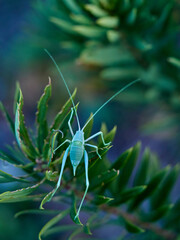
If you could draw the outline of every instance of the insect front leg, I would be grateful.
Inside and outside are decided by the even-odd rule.
[[[53,154],[53,150],[55,142],[56,137],[59,132],[62,134],[62,139],[63,137],[64,136],[62,131],[60,130],[55,130],[53,129],[52,131],[54,134],[53,138],[52,136],[51,149],[51,153],[50,158],[48,163],[48,167],[50,165],[52,158]]]
[[[84,154],[85,168],[86,182],[86,189],[80,204],[79,208],[75,217],[74,220],[78,217],[83,203],[89,187],[88,171],[88,155],[86,150],[84,150]]]
[[[100,135],[101,135],[102,141],[105,146],[109,145],[111,142],[107,143],[106,144],[103,136],[103,132],[99,131],[101,132],[98,132],[95,134],[91,136],[87,139],[84,141],[86,142]]]
[[[60,174],[57,185],[52,194],[51,195],[50,199],[47,201],[51,201],[52,198],[60,186],[61,182],[61,180],[62,176],[66,161],[69,151],[70,147],[69,145],[65,152],[62,160],[62,164]]]
[[[53,153],[57,152],[55,151],[57,150],[63,145],[67,142],[71,143],[72,142],[68,139],[66,139],[63,143],[58,146],[54,151],[53,149]]]
[[[96,152],[100,159],[102,158],[99,153],[98,151],[98,147],[94,145],[89,144],[85,144],[85,145],[96,149]]]

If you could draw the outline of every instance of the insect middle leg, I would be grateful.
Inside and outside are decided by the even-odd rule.
[[[98,151],[98,147],[94,145],[88,144],[85,143],[85,145],[96,149],[96,152],[100,159],[102,158],[99,153]]]
[[[101,135],[102,141],[105,146],[109,145],[111,142],[107,143],[106,144],[103,136],[103,132],[99,131],[101,132],[98,132],[95,134],[91,136],[87,139],[84,141],[87,142],[92,139],[100,135]]]
[[[83,203],[89,187],[88,171],[88,155],[86,150],[84,150],[84,155],[85,169],[86,183],[86,189],[82,199],[78,210],[76,215],[74,219],[76,219],[78,217]]]

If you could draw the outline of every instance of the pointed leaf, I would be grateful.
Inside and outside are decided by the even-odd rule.
[[[69,1],[63,0],[64,3],[68,8],[71,12],[77,14],[77,15],[82,13],[81,5],[80,4],[79,5],[77,1],[73,0],[67,0]]]
[[[125,203],[130,200],[136,197],[146,189],[146,186],[136,186],[138,187],[134,187],[123,191],[124,192],[119,193],[119,197],[118,195],[111,203],[110,201],[110,205],[119,205],[123,203]]]
[[[148,176],[149,171],[150,159],[150,152],[149,148],[146,148],[143,154],[142,159],[140,163],[140,165],[137,171],[134,182],[134,186],[142,185],[146,183]]]
[[[16,111],[16,107],[18,102],[19,102],[20,93],[21,89],[20,91],[20,86],[18,82],[16,82],[16,86],[14,99],[14,103],[13,110],[15,115]]]
[[[174,58],[175,57],[170,57],[167,59],[168,61],[169,62],[175,66],[179,68],[180,68],[180,59]]]
[[[137,8],[133,8],[129,13],[126,19],[126,22],[130,25],[134,24],[135,21],[137,16]]]
[[[162,205],[168,201],[168,198],[171,192],[173,187],[176,182],[178,177],[179,177],[180,171],[180,166],[178,163],[174,168],[169,170],[169,171],[161,183],[158,188],[158,190],[154,195],[151,202],[151,208],[154,209],[161,207]],[[162,194],[159,194],[160,193]]]
[[[26,209],[28,210],[24,210],[16,213],[14,217],[17,218],[22,215],[27,214],[39,214],[46,215],[57,214],[57,210],[47,210],[33,209]]]
[[[113,198],[108,197],[100,195],[96,195],[92,201],[93,204],[98,205],[105,204],[113,200]]]
[[[50,126],[50,130],[55,129],[59,129],[60,126],[66,116],[70,110],[72,105],[72,102],[70,97],[67,102],[64,105],[61,110],[56,116],[54,121],[51,127]],[[72,95],[72,96],[73,101],[76,95],[77,89],[75,89]]]
[[[48,236],[52,234],[63,232],[68,232],[73,230],[77,230],[75,229],[79,228],[79,226],[72,224],[73,225],[69,224],[67,225],[63,225],[55,227],[53,227],[49,229],[47,229],[47,230],[43,235],[44,237]]]
[[[49,229],[54,225],[64,218],[69,212],[70,210],[68,209],[66,210],[65,210],[60,213],[45,224],[43,228],[41,230],[39,234],[39,240],[41,240],[41,237],[45,234],[48,229]]]
[[[11,129],[14,134],[15,132],[15,128],[14,123],[12,119],[6,109],[2,103],[1,101],[0,103],[0,109],[4,115],[7,121],[8,122]]]
[[[110,170],[107,171],[102,173],[97,176],[96,176],[92,179],[91,180],[91,181],[89,189],[91,191],[95,189],[96,188],[101,187],[106,184],[112,181],[118,176],[119,172],[120,171],[117,171],[114,169]]]
[[[0,171],[0,183],[11,182],[24,182],[28,183],[29,181],[24,179],[20,177],[15,177],[1,170]]]
[[[149,182],[147,185],[147,187],[142,193],[137,196],[137,197],[132,203],[129,208],[130,211],[131,209],[131,211],[138,207],[144,199],[145,199],[152,195],[157,189],[162,180],[169,170],[169,166],[167,166],[167,167],[158,172]]]
[[[17,141],[19,146],[22,150],[31,160],[35,161],[36,155],[37,157],[37,152],[32,143],[29,137],[27,129],[25,126],[24,120],[24,116],[22,112],[23,102],[23,98],[21,90],[20,89],[19,101],[17,104],[15,118],[15,133]]]
[[[48,128],[46,119],[46,115],[48,104],[47,106],[50,97],[51,95],[51,80],[49,77],[49,83],[45,88],[44,92],[40,99],[38,103],[36,116],[37,126],[37,142],[38,148],[41,154],[44,145],[44,141],[48,134]]]
[[[40,207],[40,209],[44,209],[43,206],[45,203],[50,201],[53,195],[54,191],[54,189],[46,195],[41,202]]]
[[[145,214],[142,218],[144,221],[153,222],[158,220],[165,216],[168,212],[169,211],[172,209],[173,205],[174,204],[166,204],[168,205],[163,205],[156,209],[157,210],[152,211],[148,214]]]
[[[72,200],[73,200],[71,208],[70,214],[72,221],[78,225],[84,226],[83,225],[80,220],[79,217],[76,217],[76,220],[75,217],[77,213],[76,203],[76,199],[74,193],[73,196]]]
[[[124,167],[127,162],[128,158],[128,156],[130,153],[132,149],[131,148],[127,150],[121,154],[113,164],[112,164],[110,169],[114,169],[119,170]]]
[[[135,225],[135,224],[124,218],[120,218],[120,221],[121,223],[126,229],[129,233],[135,233],[135,234],[144,232],[144,229],[140,228],[140,227]]]
[[[112,130],[105,135],[104,138],[105,143],[109,143],[112,142],[115,136],[117,128],[117,126],[114,126]],[[102,141],[102,138],[100,138],[100,141],[98,145],[99,148],[103,147],[104,145]]]
[[[90,135],[92,130],[93,124],[93,119],[94,121],[93,117],[84,129],[84,139],[88,139],[86,138],[90,137]],[[91,113],[90,116],[87,121],[88,123],[88,121],[93,115],[93,113]]]
[[[14,199],[15,201],[23,197],[28,195],[37,189],[44,181],[44,178],[43,180],[35,185],[34,185],[30,187],[19,189],[15,191],[8,191],[1,194],[0,195],[0,203],[9,202],[13,202]]]
[[[90,13],[96,17],[102,17],[108,15],[108,13],[106,11],[99,7],[93,4],[86,4],[85,7],[86,10],[90,12]]]
[[[131,150],[127,158],[128,158],[126,163],[121,172],[117,180],[117,184],[116,187],[118,191],[119,192],[123,190],[127,184],[134,168],[139,155],[140,150],[141,146],[140,142],[139,144],[138,142]]]
[[[11,154],[7,153],[4,151],[0,150],[0,159],[4,161],[6,161],[12,164],[23,164],[24,163],[22,159],[21,161],[21,158],[16,158],[16,155],[12,156]]]
[[[83,230],[86,234],[91,235],[92,235],[92,231],[91,233],[90,228],[88,222],[85,226],[84,224]]]

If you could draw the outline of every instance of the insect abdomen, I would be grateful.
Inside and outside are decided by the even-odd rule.
[[[77,166],[80,162],[83,156],[84,151],[84,147],[82,143],[83,142],[78,141],[74,141],[74,143],[73,141],[70,149],[70,159],[73,166]]]

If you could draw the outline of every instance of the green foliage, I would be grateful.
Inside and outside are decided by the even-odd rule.
[[[172,167],[168,166],[160,170],[158,158],[147,148],[141,156],[141,146],[140,142],[124,152],[112,163],[108,158],[107,153],[110,147],[104,147],[100,139],[98,140],[99,152],[103,159],[99,158],[95,151],[89,153],[89,177],[90,185],[82,211],[87,212],[88,218],[86,223],[82,222],[79,218],[74,219],[77,212],[76,207],[83,194],[85,179],[84,164],[81,162],[78,168],[76,177],[73,178],[72,168],[69,164],[69,156],[63,175],[63,180],[61,188],[53,198],[57,204],[66,203],[67,210],[48,210],[49,205],[46,202],[51,195],[52,191],[45,188],[46,185],[55,188],[58,178],[65,147],[60,148],[52,157],[52,163],[48,165],[52,152],[50,144],[53,136],[52,131],[53,128],[62,130],[67,138],[69,133],[67,123],[71,109],[71,103],[70,98],[65,104],[50,125],[47,123],[46,116],[48,108],[47,104],[51,93],[51,81],[49,81],[37,105],[36,126],[36,131],[37,137],[34,141],[30,138],[29,131],[25,124],[23,112],[23,96],[18,84],[16,94],[15,124],[10,118],[2,103],[1,108],[10,124],[17,142],[13,148],[9,146],[9,153],[0,150],[0,156],[1,160],[6,161],[25,172],[25,176],[15,177],[0,170],[0,183],[11,182],[17,182],[21,185],[17,190],[4,192],[0,194],[0,204],[30,201],[35,202],[41,202],[40,209],[25,209],[16,214],[15,217],[20,217],[25,214],[32,214],[55,215],[41,229],[39,235],[39,239],[43,239],[49,235],[62,232],[69,232],[69,239],[74,239],[78,236],[84,234],[92,235],[95,228],[101,227],[102,225],[115,223],[124,228],[127,234],[138,235],[139,239],[144,236],[145,232],[149,232],[158,238],[167,239],[175,239],[180,234],[179,221],[180,218],[179,213],[180,206],[179,201],[172,203],[171,198],[171,192],[176,182],[179,175],[179,165]],[[102,130],[106,141],[112,141],[116,131],[116,127],[108,132],[106,125],[102,124]],[[91,120],[85,129],[85,137],[91,135],[93,120]],[[70,215],[73,223],[69,225],[65,225],[61,224],[67,215]],[[61,137],[53,142],[53,147],[65,140]],[[143,205],[145,201],[149,204],[149,208],[145,209]],[[138,161],[138,170],[134,171]],[[116,219],[112,220],[112,215],[116,216]],[[73,99],[75,98],[76,90],[73,94]],[[46,209],[41,209],[44,203]],[[102,218],[102,212],[106,217]]]
[[[54,56],[59,52],[67,53],[67,58],[64,60],[64,54],[59,55],[59,61],[72,60],[79,60],[75,62],[91,66],[89,72],[92,68],[95,73],[107,88],[114,91],[131,79],[141,78],[143,80],[136,90],[130,91],[125,97],[121,96],[120,101],[137,102],[146,104],[151,103],[151,106],[159,104],[159,108],[163,107],[172,113],[158,121],[155,119],[156,125],[152,124],[151,121],[142,128],[145,133],[157,133],[155,132],[174,127],[179,129],[180,109],[179,92],[179,79],[180,75],[179,66],[180,53],[177,41],[179,32],[179,6],[177,0],[163,0],[159,1],[135,0],[96,0],[78,1],[80,0],[63,1],[53,0],[41,1],[34,2],[35,15],[29,16],[28,23],[30,27],[28,33],[26,30],[26,41],[24,41],[24,46],[31,57],[34,54],[35,59],[45,57],[42,53],[42,48],[46,48],[52,52]],[[19,47],[19,52],[22,53],[23,44],[21,43]],[[20,57],[25,57],[27,62],[28,57],[24,55]]]

